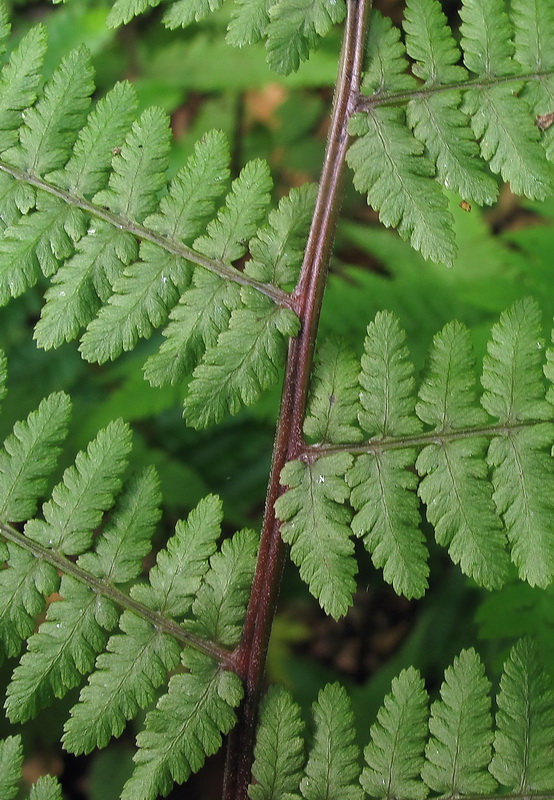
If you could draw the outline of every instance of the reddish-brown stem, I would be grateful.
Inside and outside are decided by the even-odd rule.
[[[348,142],[347,124],[358,103],[369,0],[347,0],[347,15],[327,146],[315,209],[298,284],[293,294],[294,308],[301,322],[300,334],[290,342],[284,380],[280,413],[277,428],[256,570],[241,643],[235,655],[235,669],[244,681],[245,697],[239,712],[237,725],[229,736],[223,800],[245,800],[251,772],[252,753],[257,710],[261,692],[269,637],[279,591],[285,551],[274,510],[274,504],[281,490],[279,477],[285,463],[296,458],[303,448],[302,424],[306,406],[315,341],[340,202],[340,190]]]

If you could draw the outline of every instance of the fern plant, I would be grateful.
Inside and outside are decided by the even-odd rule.
[[[6,715],[12,723],[24,722],[87,679],[64,727],[63,747],[76,754],[101,748],[146,710],[136,744],[135,770],[122,791],[123,800],[150,800],[188,779],[226,741],[225,799],[408,798],[475,796],[550,797],[554,791],[554,694],[535,643],[523,638],[507,656],[492,718],[489,680],[476,650],[465,648],[446,671],[439,697],[432,702],[415,667],[401,672],[370,730],[361,768],[348,693],[336,683],[325,686],[313,708],[313,736],[305,737],[299,706],[284,688],[272,688],[261,701],[268,644],[286,554],[326,613],[338,619],[352,606],[358,568],[353,537],[361,538],[372,562],[398,595],[423,597],[430,573],[426,525],[462,573],[487,590],[498,590],[515,577],[533,587],[549,587],[554,577],[553,347],[545,351],[539,305],[531,297],[514,303],[492,328],[478,389],[470,331],[455,320],[436,333],[423,376],[417,381],[401,323],[386,309],[370,319],[360,360],[338,336],[321,342],[317,334],[346,165],[385,227],[393,227],[426,259],[451,265],[457,247],[445,187],[467,207],[496,201],[499,177],[529,199],[544,199],[553,189],[554,16],[553,0],[463,1],[457,38],[437,0],[407,0],[402,32],[363,1],[240,0],[231,13],[227,38],[236,47],[265,39],[269,64],[283,74],[295,70],[336,23],[344,22],[342,50],[321,181],[294,188],[272,208],[270,169],[261,159],[248,162],[231,182],[230,146],[219,130],[201,137],[184,166],[169,180],[170,118],[157,106],[138,113],[133,85],[121,81],[94,104],[91,59],[84,47],[74,51],[43,81],[46,35],[40,24],[12,44],[7,9],[1,9],[0,33],[7,55],[0,78],[0,296],[3,304],[39,285],[45,300],[33,334],[38,347],[49,350],[78,337],[82,358],[99,365],[114,359],[163,326],[163,343],[144,362],[144,378],[154,386],[187,384],[183,416],[190,427],[203,429],[253,403],[282,376],[282,395],[261,534],[247,528],[222,538],[222,503],[207,495],[176,528],[145,576],[142,569],[160,514],[160,485],[153,467],[127,476],[132,431],[122,420],[110,421],[51,486],[69,426],[71,398],[57,390],[13,428],[0,455],[0,526],[5,567],[0,573],[0,635],[4,656],[19,659],[7,690]],[[12,736],[0,748],[0,797],[16,796],[22,744]],[[172,29],[218,10],[219,3],[169,1],[163,20]],[[115,0],[108,20],[116,26],[158,4],[155,0]],[[44,779],[31,790],[38,797],[61,796],[54,780]],[[0,376],[3,395],[8,365],[2,356]]]

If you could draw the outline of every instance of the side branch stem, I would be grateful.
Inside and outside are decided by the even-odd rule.
[[[78,208],[93,217],[112,225],[118,229],[129,233],[141,240],[149,241],[167,252],[180,257],[217,275],[226,280],[232,281],[238,284],[251,287],[273,300],[277,305],[291,309],[294,304],[289,294],[275,286],[257,281],[234,267],[208,257],[177,240],[162,235],[149,228],[99,206],[87,199],[60,188],[40,177],[0,161],[0,171],[10,175],[20,182],[31,185],[40,190],[63,201],[72,207]]]
[[[348,119],[355,109],[359,94],[368,12],[371,0],[347,0],[347,14],[327,145],[315,209],[298,284],[292,295],[295,310],[301,321],[300,334],[290,341],[265,508],[258,559],[242,639],[235,655],[235,669],[244,681],[245,697],[238,716],[238,723],[229,736],[223,800],[246,800],[251,771],[254,736],[258,706],[262,688],[268,644],[279,591],[284,562],[285,548],[280,536],[280,526],[274,512],[274,504],[281,491],[279,480],[282,469],[286,462],[297,457],[303,448],[302,425],[306,406],[313,355],[321,307],[341,199],[340,191],[349,139],[347,129]]]
[[[178,623],[133,598],[110,583],[87,572],[61,554],[31,539],[11,526],[0,522],[0,528],[3,538],[30,552],[38,559],[44,560],[64,575],[68,575],[87,586],[94,592],[111,600],[122,609],[131,611],[151,624],[154,628],[175,638],[183,645],[188,645],[213,658],[224,668],[230,668],[233,663],[231,652],[221,646],[188,632]]]

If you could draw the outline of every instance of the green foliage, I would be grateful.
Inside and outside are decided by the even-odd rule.
[[[474,650],[463,650],[446,671],[439,698],[428,708],[429,698],[419,673],[412,666],[393,679],[391,688],[369,732],[370,740],[364,751],[365,766],[360,776],[352,740],[350,702],[343,688],[335,684],[325,686],[313,708],[315,731],[303,777],[299,778],[298,762],[301,752],[297,739],[288,740],[276,734],[277,710],[282,711],[281,726],[293,736],[298,732],[298,708],[284,691],[270,690],[258,728],[257,744],[258,770],[263,756],[267,763],[281,763],[286,771],[271,782],[274,773],[267,772],[267,783],[250,787],[250,797],[284,798],[285,779],[288,792],[299,786],[304,797],[362,797],[362,788],[372,798],[426,798],[431,790],[447,797],[473,793],[483,797],[495,795],[497,777],[513,793],[550,791],[554,778],[551,750],[554,743],[554,732],[549,719],[553,702],[552,682],[541,669],[536,647],[528,640],[523,640],[513,648],[506,661],[497,698],[498,710],[495,731],[491,713],[490,683],[486,677],[483,665]],[[290,757],[294,767],[284,767]]]
[[[421,677],[414,668],[409,668],[393,680],[391,690],[378,714],[377,721],[370,729],[370,742],[363,753],[366,763],[360,779],[363,787],[368,794],[377,798],[386,798],[391,797],[424,799],[427,795],[427,787],[419,780],[424,763],[424,744],[427,732],[428,709],[426,695]]]
[[[322,439],[306,449],[306,461],[291,461],[282,472],[281,482],[290,488],[276,503],[276,513],[283,522],[283,538],[293,545],[291,555],[320,604],[335,616],[345,612],[352,591],[349,513],[342,504],[348,497],[356,513],[351,520],[352,532],[362,537],[373,561],[397,592],[420,597],[427,587],[427,550],[421,531],[416,490],[426,506],[426,520],[434,526],[436,539],[462,571],[486,588],[500,588],[510,577],[510,556],[524,581],[544,587],[552,581],[552,552],[550,531],[554,522],[552,503],[552,407],[545,397],[540,312],[535,302],[528,299],[513,304],[494,327],[483,365],[484,395],[478,400],[470,334],[461,323],[451,323],[435,336],[428,364],[416,398],[413,369],[398,320],[389,312],[380,312],[368,327],[358,378],[359,394],[352,384],[355,369],[348,351],[345,355],[344,376],[332,379],[334,353],[332,349],[325,384],[317,370],[312,411],[308,410],[308,431]],[[327,446],[331,402],[336,390],[343,410],[340,418],[347,422],[343,444],[335,436]],[[350,425],[357,413],[362,434]],[[370,438],[356,445],[363,433]]]
[[[301,720],[298,706],[294,703],[289,693],[282,687],[273,686],[266,694],[260,708],[260,718],[252,773],[257,783],[249,785],[249,797],[253,800],[292,800],[297,797],[296,791],[300,782],[301,770],[303,762],[303,724]]]
[[[283,522],[281,530],[284,541],[291,545],[290,557],[299,567],[301,575],[328,614],[336,618],[346,613],[355,584],[354,577],[357,570],[353,555],[354,551],[349,524],[351,515],[344,504],[348,496],[348,489],[343,476],[352,463],[352,457],[346,453],[319,459],[313,463],[289,462],[281,473],[281,483],[290,489],[279,498],[275,505],[276,514]]]
[[[127,721],[154,700],[156,691],[182,659],[188,675],[174,675],[156,710],[149,712],[139,742],[136,771],[125,789],[127,796],[153,797],[201,766],[206,755],[216,751],[235,719],[233,711],[243,692],[238,676],[225,670],[211,657],[214,644],[232,646],[238,642],[254,566],[258,537],[251,531],[241,531],[215,551],[221,531],[222,509],[219,499],[208,495],[177,529],[159,554],[146,583],[137,582],[159,517],[160,485],[152,467],[131,478],[120,492],[131,445],[129,427],[120,421],[112,422],[68,467],[42,508],[42,517],[29,520],[22,535],[9,523],[22,517],[11,512],[14,501],[31,516],[59,453],[59,441],[67,426],[69,402],[63,393],[49,397],[24,423],[16,423],[2,455],[3,493],[2,532],[7,541],[7,566],[0,574],[0,631],[3,655],[15,655],[26,638],[29,645],[9,684],[5,711],[12,722],[28,720],[56,697],[62,697],[89,673],[89,680],[66,725],[64,745],[73,752],[87,752],[121,734]],[[43,610],[45,597],[57,591],[60,597],[48,605],[46,617],[35,632],[36,618]],[[119,494],[118,503],[94,541],[92,534]],[[180,651],[189,642],[210,654]],[[65,558],[79,554],[77,562]]]
[[[23,723],[85,681],[64,725],[63,747],[86,755],[132,727],[138,733],[133,772],[122,791],[123,800],[155,800],[199,770],[240,718],[239,732],[254,720],[267,642],[262,640],[279,586],[266,578],[281,557],[269,502],[261,541],[248,527],[231,534],[258,514],[268,443],[259,433],[275,398],[232,421],[227,420],[276,383],[290,349],[276,457],[289,453],[274,511],[292,560],[326,613],[337,619],[348,612],[355,592],[374,577],[354,556],[357,536],[394,591],[413,599],[432,594],[396,660],[401,667],[420,656],[427,644],[441,553],[424,542],[429,532],[461,572],[481,587],[500,590],[480,621],[491,638],[523,633],[530,617],[536,622],[543,651],[551,613],[545,610],[554,573],[553,385],[554,349],[544,350],[538,303],[518,300],[496,322],[483,364],[481,397],[471,337],[480,346],[488,317],[530,285],[549,309],[550,271],[538,277],[515,267],[525,257],[490,238],[483,227],[459,224],[457,202],[492,205],[498,194],[498,176],[533,200],[554,191],[554,129],[544,122],[554,99],[554,14],[551,1],[460,0],[461,28],[450,27],[439,0],[407,0],[402,31],[376,11],[371,15],[363,90],[344,99],[340,141],[329,140],[344,157],[347,127],[356,140],[347,152],[355,183],[381,217],[429,261],[453,263],[457,256],[454,229],[479,268],[479,282],[446,276],[437,292],[436,271],[396,238],[364,228],[372,243],[353,257],[377,259],[380,276],[343,267],[354,223],[331,271],[354,302],[325,311],[335,324],[366,325],[368,308],[392,306],[403,318],[425,298],[406,335],[396,314],[380,310],[362,338],[319,336],[310,387],[307,376],[333,233],[314,238],[324,214],[339,207],[334,188],[320,192],[310,182],[286,191],[312,171],[311,133],[321,130],[321,99],[295,92],[294,85],[325,84],[325,47],[285,89],[286,104],[271,111],[268,127],[249,119],[249,95],[224,99],[202,93],[259,82],[259,47],[233,68],[218,63],[217,33],[227,26],[227,41],[239,47],[265,40],[266,60],[277,73],[295,72],[354,4],[331,0],[239,0],[228,9],[220,0],[167,0],[159,16],[171,30],[214,16],[179,39],[177,33],[129,33],[129,62],[115,42],[91,53],[66,32],[70,3],[49,26],[53,46],[47,54],[45,27],[34,26],[11,43],[7,11],[0,11],[0,303],[18,299],[3,313],[2,344],[23,351],[21,328],[36,320],[34,340],[46,352],[79,338],[82,359],[102,366],[86,373],[71,345],[43,356],[50,372],[45,379],[35,352],[25,366],[33,390],[6,393],[6,359],[0,353],[0,390],[6,431],[52,388],[58,389],[8,432],[0,458],[0,658],[20,657],[8,684],[5,708],[9,722]],[[547,794],[554,788],[554,694],[534,642],[518,642],[506,661],[493,717],[485,668],[474,650],[464,650],[446,670],[439,698],[432,702],[415,667],[402,670],[372,725],[369,710],[383,686],[383,674],[362,689],[357,723],[370,731],[361,769],[348,691],[334,682],[322,689],[313,707],[313,734],[305,737],[300,708],[284,688],[271,689],[261,707],[250,800],[382,799],[423,800],[429,795]],[[115,0],[110,12],[89,0],[90,16],[117,27],[156,7],[160,0]],[[18,740],[0,744],[0,797],[14,798],[23,755]],[[419,378],[406,343],[423,351],[426,331],[456,313],[473,327],[451,321],[436,336]],[[234,483],[237,499],[224,521],[222,502],[205,488],[214,477]],[[173,489],[169,509],[193,506],[184,521],[161,513],[160,484],[152,460]],[[31,797],[60,798],[57,782],[47,776],[31,788]],[[321,684],[307,668],[301,699],[306,709]],[[127,420],[141,419],[135,450],[128,422],[113,419],[116,406]],[[170,409],[183,400],[187,430],[177,429]],[[520,615],[491,630],[491,618],[511,608]],[[251,449],[238,466],[233,456],[246,431]],[[448,573],[448,601],[454,603],[461,575]],[[189,430],[219,423],[218,435],[209,439]],[[69,385],[75,386],[75,430],[69,424]],[[107,87],[114,71],[139,77]],[[505,282],[495,296],[488,295],[490,274]],[[344,87],[357,70],[351,61],[343,64]],[[189,92],[199,107],[186,106],[184,134],[181,104]],[[260,154],[266,150],[275,169],[276,187]],[[107,363],[136,348],[137,352],[115,369]],[[297,659],[280,653],[284,673]],[[468,635],[455,618],[456,643]],[[290,173],[282,153],[295,149]],[[143,343],[166,324],[162,340]],[[231,134],[210,130],[212,117]],[[143,358],[148,389],[138,382]],[[345,210],[359,214],[347,192]],[[368,300],[361,287],[378,288]]]
[[[367,112],[351,118],[351,132],[360,138],[351,147],[348,157],[356,187],[365,193],[385,226],[394,226],[425,258],[450,264],[455,251],[451,217],[438,182],[458,193],[462,199],[490,205],[497,197],[497,187],[486,168],[509,182],[514,192],[533,198],[545,198],[554,189],[550,135],[542,137],[532,118],[551,103],[553,87],[552,65],[540,44],[536,53],[530,54],[530,40],[541,42],[554,30],[551,14],[546,10],[539,16],[534,3],[516,3],[511,21],[501,0],[484,4],[468,0],[461,5],[461,46],[465,68],[459,65],[459,53],[439,3],[434,0],[414,0],[407,4],[405,27],[407,53],[414,59],[413,74],[425,82],[419,88],[407,69],[406,51],[391,23],[373,11],[368,48],[368,67],[363,86],[369,97],[362,105]],[[544,69],[544,74],[536,82],[525,83],[532,69]],[[392,107],[397,97],[407,107]]]

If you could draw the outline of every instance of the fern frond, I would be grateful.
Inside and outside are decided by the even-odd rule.
[[[112,737],[121,735],[129,719],[133,718],[140,709],[148,706],[154,698],[156,688],[164,682],[168,671],[175,668],[179,662],[180,648],[175,639],[153,628],[151,624],[129,611],[125,611],[119,621],[120,634],[113,635],[108,641],[106,651],[98,657],[95,670],[90,676],[87,685],[82,689],[78,703],[71,710],[71,715],[64,727],[63,745],[69,751],[77,754],[90,752],[96,747],[104,747]]]
[[[23,753],[21,740],[21,736],[10,736],[0,741],[0,797],[4,800],[14,800],[18,792],[18,782],[20,778],[23,759]]]
[[[202,361],[195,370],[184,405],[184,415],[189,425],[195,428],[203,428],[221,420],[226,413],[236,414],[242,404],[249,405],[256,401],[264,390],[276,382],[286,349],[286,337],[295,336],[299,329],[299,321],[296,315],[288,309],[279,308],[266,298],[249,288],[243,288],[241,292],[243,307],[231,312],[228,330],[221,333],[215,346],[207,350]]]
[[[313,184],[305,184],[300,187],[294,188],[280,200],[278,208],[270,212],[267,224],[259,230],[249,243],[251,258],[245,266],[245,271],[256,280],[283,288],[296,282],[304,253],[306,232],[311,221],[318,188]]]
[[[35,631],[37,617],[43,610],[45,602],[44,598],[57,590],[59,586],[59,575],[52,565],[35,558],[32,554],[11,543],[7,543],[8,556],[7,561],[8,567],[0,572],[0,641],[2,645],[0,652],[0,660],[18,655],[23,642]]]
[[[465,108],[471,116],[474,133],[480,140],[481,153],[490,164],[492,171],[500,173],[504,180],[509,181],[514,192],[533,198],[543,199],[554,190],[553,170],[545,169],[544,154],[539,142],[540,134],[531,117],[527,105],[514,95],[511,85],[499,85],[481,88],[468,93],[465,99]],[[514,73],[512,30],[508,17],[500,0],[491,1],[485,6],[472,0],[466,0],[461,12],[462,23],[461,30],[465,65],[478,75],[486,77],[510,75]]]
[[[67,431],[71,407],[69,397],[63,393],[56,393],[43,400],[36,411],[30,413],[26,421],[16,423],[12,434],[5,440],[0,457],[0,521],[4,523],[24,521],[35,512],[38,499],[44,492],[48,478],[54,467]]]
[[[268,64],[276,71],[285,75],[297,70],[301,62],[307,59],[310,52],[316,48],[321,37],[326,35],[333,25],[342,21],[345,16],[346,8],[343,0],[291,0],[278,0],[269,9],[270,20],[267,30]]]
[[[4,66],[0,75],[0,153],[16,145],[18,138],[17,132],[21,124],[21,114],[35,102],[41,75],[40,72],[46,50],[46,38],[45,29],[41,26],[36,26],[25,35]]]
[[[367,192],[368,204],[378,211],[381,222],[387,227],[397,227],[399,234],[409,240],[414,249],[421,251],[424,258],[451,265],[454,254],[454,239],[451,229],[451,216],[447,208],[446,200],[437,183],[430,180],[434,173],[434,166],[423,154],[424,147],[404,128],[404,111],[394,108],[379,108],[365,116],[357,115],[351,119],[350,133],[359,137],[349,149],[347,157],[348,163],[354,172],[354,186],[361,192]]]
[[[6,395],[7,389],[6,385],[7,377],[7,360],[4,352],[0,349],[0,402],[2,402]]]
[[[547,114],[554,105],[554,57],[548,43],[554,35],[554,11],[548,3],[534,2],[530,3],[515,0],[510,5],[510,11],[514,26],[515,57],[523,69],[537,74],[537,79],[527,84],[520,94],[531,107],[536,117],[542,114]],[[550,128],[543,133],[542,142],[550,161],[554,161],[554,131]]]
[[[128,23],[133,17],[143,13],[150,8],[156,7],[162,0],[115,0],[108,16],[107,20],[107,24],[113,27]]]
[[[554,438],[554,429],[551,422],[526,426],[525,422],[532,420],[538,422],[552,419],[552,406],[546,401],[540,366],[542,358],[541,322],[539,308],[533,301],[525,300],[517,303],[501,316],[500,320],[493,328],[487,355],[484,360],[482,383],[486,390],[482,399],[485,409],[502,424],[521,423],[509,428],[506,436],[492,438],[487,458],[493,469],[494,501],[505,523],[514,561],[522,577],[534,585],[546,586],[552,579],[554,572],[554,552],[550,532],[554,523],[554,503],[550,487],[554,485],[554,469],[549,452]]]
[[[156,709],[147,715],[144,731],[137,736],[138,750],[134,758],[136,765],[133,775],[126,783],[121,796],[122,800],[154,800],[159,794],[166,795],[175,781],[181,783],[202,766],[206,756],[215,753],[221,745],[222,735],[228,733],[236,721],[234,710],[242,698],[242,685],[237,675],[223,670],[210,659],[199,653],[184,651],[182,662],[188,673],[173,676],[169,683],[169,691],[159,699]]]
[[[302,737],[304,726],[300,716],[300,710],[288,691],[282,687],[273,686],[269,689],[262,702],[260,708],[252,773],[256,782],[249,786],[248,793],[250,800],[297,800],[302,771],[304,746]]]
[[[97,596],[95,592],[68,576],[63,576],[59,590],[63,600],[49,604],[46,620],[40,627],[39,631],[28,639],[28,651],[23,656],[15,670],[8,688],[5,706],[8,718],[13,722],[24,722],[35,716],[40,709],[50,704],[55,696],[64,696],[67,691],[80,683],[81,677],[92,669],[97,655],[106,645],[109,630],[117,624],[119,614],[112,603],[108,600]]]
[[[554,707],[554,693],[546,674],[541,670],[536,646],[527,638],[516,644],[504,666],[498,697],[497,728],[494,741],[494,755],[490,769],[495,778],[510,791],[523,793],[550,789],[554,784],[554,765],[551,755],[551,749],[554,738],[554,726],[552,722],[552,714]]]
[[[319,459],[313,463],[294,461],[287,463],[281,474],[281,484],[290,488],[275,503],[275,513],[282,522],[281,534],[285,542],[291,545],[290,557],[299,568],[301,576],[327,613],[336,618],[343,615],[351,603],[352,594],[355,588],[354,576],[357,570],[353,554],[354,549],[349,524],[351,515],[344,503],[348,496],[348,489],[343,476],[352,463],[352,457],[344,453]]]
[[[49,775],[39,777],[35,784],[34,783],[29,794],[29,800],[62,800],[62,789],[57,779]]]
[[[391,693],[386,696],[377,718],[370,730],[370,742],[363,752],[366,763],[360,781],[367,794],[380,800],[395,798],[402,800],[424,800],[428,793],[426,785],[421,781],[420,776],[424,761],[424,748],[427,735],[427,723],[428,717],[427,698],[422,678],[414,668],[408,668],[392,681]]]
[[[355,442],[362,438],[362,434],[355,425],[358,412],[358,366],[352,353],[337,339],[332,339],[323,343],[316,353],[314,370],[311,382],[311,394],[304,423],[304,433],[319,442],[326,443]]]
[[[473,649],[462,652],[445,672],[445,679],[441,687],[441,699],[434,702],[431,707],[430,727],[431,737],[426,749],[426,760],[422,772],[423,779],[432,790],[451,796],[458,794],[485,794],[494,791],[496,782],[487,769],[491,756],[492,730],[489,691],[491,685],[485,675],[483,665]]]
[[[252,44],[258,41],[264,36],[269,20],[269,10],[272,4],[272,0],[237,0],[228,27],[226,41],[236,47],[241,47],[247,44]]]
[[[208,560],[215,551],[217,538],[221,535],[222,503],[216,496],[207,496],[189,515],[186,522],[177,522],[174,536],[170,538],[165,549],[158,554],[156,564],[149,573],[149,585],[137,584],[132,591],[132,596],[150,607],[172,616],[182,616],[188,613],[191,608],[202,579],[208,569]]]
[[[159,350],[146,361],[144,373],[147,380],[154,386],[159,386],[169,383],[173,386],[184,380],[197,365],[206,351],[215,348],[219,334],[228,329],[231,312],[241,306],[240,289],[236,284],[222,280],[217,276],[204,271],[196,270],[192,282],[193,288],[186,291],[170,315],[170,321],[163,334],[166,338]]]
[[[88,51],[82,47],[71,52],[62,62],[45,88],[43,96],[34,107],[29,108],[24,112],[24,123],[19,132],[20,145],[5,153],[5,158],[16,166],[38,175],[44,175],[62,167],[67,160],[78,133],[85,121],[87,110],[90,104],[90,96],[94,89],[92,68]]]
[[[118,622],[122,633],[111,637],[107,645],[107,652],[99,656],[96,670],[91,676],[65,727],[64,745],[73,752],[88,752],[97,746],[105,746],[111,736],[120,735],[128,719],[152,701],[156,687],[162,683],[168,670],[175,667],[179,658],[179,648],[176,641],[136,614],[126,611]],[[215,496],[208,496],[190,513],[186,522],[178,522],[173,536],[158,554],[156,564],[150,571],[148,584],[139,583],[132,587],[131,596],[148,607],[171,617],[181,618],[189,612],[209,565],[208,560],[214,553],[222,518],[221,502]],[[100,541],[98,551],[88,556],[94,566],[95,555],[103,555]],[[104,539],[107,547],[112,537],[108,532]]]
[[[91,197],[104,188],[115,151],[123,142],[136,113],[137,101],[135,88],[129,82],[120,82],[115,85],[97,104],[88,117],[85,125],[80,131],[71,155],[64,168],[52,176],[55,180],[56,184],[74,194]]]
[[[465,438],[428,445],[418,456],[416,467],[420,475],[425,475],[419,487],[419,493],[427,507],[427,517],[434,527],[438,543],[447,547],[454,563],[459,563],[463,572],[475,578],[480,585],[499,588],[507,579],[509,562],[506,550],[506,538],[492,500],[492,488],[486,480],[488,470],[485,460],[487,439],[483,437]],[[487,425],[487,415],[476,403],[474,364],[469,331],[458,323],[450,323],[435,337],[431,353],[428,375],[421,388],[417,412],[422,420],[441,432]]]
[[[109,632],[117,625],[119,615],[114,602],[68,576],[63,576],[59,591],[62,599],[49,605],[46,620],[28,642],[28,649],[14,673],[7,695],[6,709],[11,721],[22,721],[35,715],[38,709],[48,704],[54,696],[61,697],[71,688],[79,683],[82,675],[91,671],[96,657],[105,647]],[[142,560],[150,548],[150,540],[160,514],[157,505],[160,501],[158,478],[151,469],[134,479],[120,499],[118,508],[97,541],[95,552],[84,553],[77,562],[92,574],[113,584],[125,582],[137,576],[142,568]]]
[[[493,178],[484,171],[484,164],[477,158],[479,149],[471,134],[466,116],[459,110],[461,95],[458,91],[426,96],[409,102],[407,108],[407,118],[416,138],[425,143],[428,155],[436,166],[438,179],[466,200],[473,200],[481,204],[492,204],[497,196],[497,186]],[[413,0],[407,3],[404,24],[407,52],[416,62],[412,71],[430,85],[457,83],[467,78],[467,72],[458,65],[460,54],[439,4],[434,0]]]
[[[352,521],[353,532],[364,538],[364,543],[376,567],[384,567],[385,580],[392,581],[396,590],[411,596],[422,596],[427,586],[427,551],[418,528],[419,518],[417,498],[413,490],[417,487],[417,478],[404,469],[415,461],[415,449],[407,447],[396,451],[376,452],[374,456],[360,455],[346,477],[351,490],[351,503],[357,512]],[[406,435],[420,430],[421,424],[415,415],[415,383],[403,332],[396,318],[388,312],[378,314],[367,330],[359,380],[361,385],[360,400],[362,408],[359,414],[360,425],[370,434],[379,437]]]
[[[115,154],[112,162],[113,170],[110,176],[108,188],[100,191],[94,198],[96,203],[104,205],[116,214],[120,214],[125,218],[141,222],[157,208],[157,194],[165,184],[165,175],[168,164],[170,134],[167,115],[160,108],[152,107],[143,112],[140,118],[135,122],[119,152]]]
[[[321,797],[340,797],[346,800],[362,800],[363,793],[358,781],[360,771],[358,766],[359,754],[355,741],[353,726],[354,716],[352,712],[350,700],[344,688],[338,684],[330,684],[320,691],[317,701],[313,705],[313,712],[315,727],[314,740],[305,769],[305,775],[300,784],[302,794],[306,800],[316,800]]]
[[[230,539],[224,541],[220,551],[213,555],[210,561],[210,568],[193,604],[194,621],[190,624],[190,629],[206,639],[218,642],[227,646],[238,645],[247,602],[254,572],[258,538],[254,531],[246,529],[237,533]]]
[[[67,555],[82,553],[90,547],[94,530],[100,522],[102,513],[112,505],[115,496],[121,486],[121,478],[127,464],[127,458],[131,448],[131,433],[129,427],[119,419],[109,424],[88,446],[86,452],[78,453],[74,464],[65,471],[62,480],[52,491],[52,497],[42,508],[44,520],[34,519],[26,523],[25,534],[46,547],[52,548]]]

